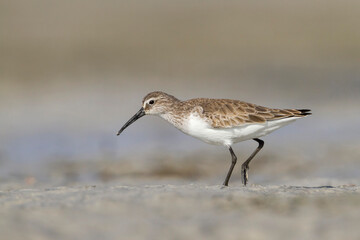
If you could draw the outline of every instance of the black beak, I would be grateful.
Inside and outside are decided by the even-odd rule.
[[[145,115],[145,112],[143,108],[141,108],[131,119],[126,122],[122,128],[118,131],[117,135],[120,135],[123,131],[126,128],[138,119]]]

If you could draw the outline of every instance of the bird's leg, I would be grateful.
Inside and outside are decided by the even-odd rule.
[[[234,167],[237,161],[237,158],[231,147],[229,147],[229,150],[231,154],[232,158],[232,162],[230,168],[228,172],[225,180],[223,184],[223,186],[228,186],[228,183],[232,173]]]
[[[242,164],[241,169],[241,175],[242,183],[243,183],[245,187],[248,181],[248,176],[249,164],[250,162],[254,157],[261,149],[264,145],[264,141],[260,139],[256,138],[252,139],[259,143],[258,147],[255,150],[247,160]]]

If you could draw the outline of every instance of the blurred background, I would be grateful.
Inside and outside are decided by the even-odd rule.
[[[261,184],[312,184],[316,178],[316,184],[359,183],[360,151],[360,109],[360,1],[354,1],[245,1],[171,1],[159,0],[115,1],[75,0],[55,1],[33,0],[0,1],[0,180],[2,187],[10,189],[26,185],[65,185],[138,179],[147,178],[171,181],[204,181],[209,184],[221,184],[230,163],[230,155],[227,149],[208,145],[183,134],[162,120],[154,117],[144,117],[127,129],[121,136],[117,137],[116,132],[141,106],[141,99],[150,91],[161,90],[183,99],[201,97],[238,99],[270,107],[285,108],[311,108],[313,115],[264,137],[265,147],[251,164],[250,183]],[[241,162],[250,155],[257,143],[251,141],[237,144],[234,148]],[[239,165],[231,179],[240,184]]]

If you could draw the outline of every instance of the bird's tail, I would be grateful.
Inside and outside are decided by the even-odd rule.
[[[313,114],[310,112],[312,110],[308,109],[295,109],[301,113],[299,113],[296,115],[305,116]]]

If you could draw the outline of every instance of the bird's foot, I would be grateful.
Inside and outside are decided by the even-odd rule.
[[[223,184],[220,188],[220,189],[224,189],[228,188],[228,185]]]

